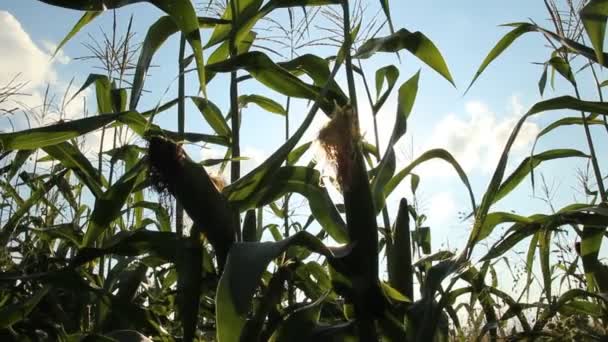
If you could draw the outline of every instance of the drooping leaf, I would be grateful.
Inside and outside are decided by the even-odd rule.
[[[546,64],[543,69],[543,74],[542,72],[541,77],[538,84],[539,90],[541,97],[543,96],[547,81],[547,72],[548,68]]]
[[[302,98],[312,100],[317,100],[320,89],[305,83],[301,80],[273,62],[270,58],[263,53],[258,51],[245,53],[221,62],[213,64],[207,66],[208,70],[215,72],[229,72],[240,69],[245,69],[258,81],[273,90],[290,97]],[[327,113],[331,113],[333,109],[333,104],[330,99],[319,99],[321,102],[321,108]]]
[[[312,144],[312,142],[308,142],[296,148],[292,151],[289,154],[287,158],[287,163],[288,165],[292,165],[296,164],[305,152],[309,149]]]
[[[580,151],[572,149],[553,149],[534,155],[523,160],[513,173],[507,177],[507,178],[500,186],[492,202],[495,203],[506,196],[520,184],[528,174],[530,174],[533,170],[543,162],[552,160],[576,157],[585,158],[589,158],[588,155]]]
[[[277,64],[297,76],[301,74],[305,74],[311,78],[316,86],[322,87],[329,81],[329,89],[335,98],[336,102],[341,106],[348,104],[348,99],[346,95],[335,80],[330,79],[331,72],[328,60],[312,54],[305,54],[286,62],[281,62]]]
[[[363,58],[368,58],[378,51],[385,52],[397,52],[403,49],[407,50],[442,76],[452,84],[455,84],[444,59],[439,51],[432,41],[419,31],[415,32],[411,32],[403,28],[391,35],[380,38],[373,38],[368,40],[361,46],[357,52],[356,57]]]
[[[489,251],[482,259],[483,261],[499,257],[512,248],[520,241],[543,230],[554,230],[561,226],[569,224],[580,224],[592,226],[599,226],[608,221],[605,216],[584,212],[594,210],[586,204],[577,204],[567,206],[561,209],[556,213],[552,215],[546,215],[538,214],[526,217],[510,213],[496,212],[488,214],[480,231],[480,235],[482,238],[490,234],[495,227],[499,224],[510,222],[514,223],[507,231],[492,247]],[[537,249],[536,243],[534,240],[529,250]],[[531,267],[530,263],[526,263],[527,267]]]
[[[476,72],[471,82],[467,88],[467,92],[478,78],[489,65],[497,58],[518,38],[524,34],[533,31],[533,25],[526,23],[521,23],[514,29],[505,35],[494,47],[486,57]]]
[[[133,79],[133,85],[131,93],[130,110],[136,110],[143,89],[144,81],[151,63],[153,56],[169,37],[179,31],[179,29],[172,18],[167,15],[158,19],[155,23],[150,26],[142,44],[141,50]],[[198,23],[200,28],[205,28],[212,27],[223,22],[209,18],[204,18],[198,17]]]
[[[271,99],[260,95],[241,95],[238,100],[240,106],[244,107],[250,104],[255,104],[262,108],[271,113],[282,115],[286,115],[286,111],[282,105]]]
[[[573,85],[576,85],[576,80],[572,70],[569,63],[561,57],[556,55],[551,58],[548,63],[560,74]]]
[[[79,90],[74,93],[70,100],[72,100],[90,86],[95,84],[95,92],[97,103],[97,109],[100,114],[105,114],[112,113],[121,111],[117,108],[115,108],[111,94],[113,89],[113,85],[107,75],[94,74],[90,74],[87,78],[84,83]]]
[[[5,151],[42,148],[48,146],[64,142],[95,130],[120,118],[124,113],[112,114],[98,116],[94,116],[66,122],[61,122],[53,125],[16,132],[0,134],[0,150]]]
[[[215,104],[208,100],[203,98],[197,97],[191,97],[191,99],[197,107],[207,122],[216,133],[221,136],[227,137],[231,137],[231,130],[226,121],[219,108]]]
[[[388,182],[384,188],[384,198],[387,198],[403,179],[415,169],[419,165],[433,159],[440,159],[450,164],[458,174],[462,182],[466,187],[468,191],[473,211],[475,211],[476,205],[472,189],[470,183],[466,174],[460,165],[450,153],[442,149],[433,149],[426,152],[400,171]]]
[[[389,65],[384,67],[377,70],[375,75],[376,93],[376,101],[373,105],[373,112],[375,116],[384,104],[388,98],[394,87],[399,76],[399,69],[393,65]],[[385,79],[387,83],[387,89],[381,93],[383,86]]]
[[[80,31],[83,27],[87,25],[91,22],[98,16],[103,12],[100,11],[86,11],[83,15],[70,31],[57,46],[53,54],[54,58],[64,45]]]
[[[320,175],[318,171],[312,168],[295,166],[282,167],[268,182],[263,182],[256,192],[248,201],[239,202],[239,206],[240,210],[263,206],[273,202],[287,193],[295,192],[307,198],[310,208],[312,214],[324,230],[335,240],[340,243],[344,243],[348,241],[345,223],[333,204],[326,189],[320,186]]]

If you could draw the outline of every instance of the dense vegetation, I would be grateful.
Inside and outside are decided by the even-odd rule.
[[[362,69],[360,61],[384,52],[399,58],[415,56],[425,72],[434,72],[454,84],[445,59],[425,33],[409,31],[392,23],[388,0],[380,0],[382,18],[366,19],[360,3],[344,0],[245,0],[209,3],[202,14],[190,0],[41,0],[49,4],[83,11],[82,16],[59,46],[58,50],[96,17],[134,3],[146,2],[165,12],[149,28],[140,47],[130,49],[131,24],[122,40],[109,39],[92,49],[93,57],[104,61],[105,74],[91,74],[79,91],[93,87],[98,114],[0,135],[2,201],[0,205],[0,340],[191,341],[396,341],[532,339],[595,340],[608,337],[608,271],[598,258],[608,223],[607,193],[590,126],[607,127],[608,104],[603,101],[599,69],[608,65],[603,46],[608,10],[606,0],[583,2],[579,8],[569,0],[567,17],[550,1],[545,2],[554,26],[546,29],[531,22],[509,24],[510,30],[486,56],[471,83],[513,42],[527,33],[543,35],[553,48],[538,86],[543,93],[550,72],[572,85],[572,95],[547,99],[533,105],[514,127],[485,192],[477,199],[462,168],[448,150],[431,149],[404,166],[397,166],[395,144],[406,135],[408,117],[415,103],[420,72],[398,86],[400,69],[392,64],[373,71]],[[415,195],[421,176],[414,171],[420,165],[435,158],[448,163],[459,176],[471,204],[465,216],[472,222],[468,241],[455,252],[431,250],[431,231],[413,199],[397,198],[393,191],[407,178]],[[589,159],[593,176],[584,185],[591,201],[572,204],[551,213],[526,216],[491,210],[493,205],[523,183],[543,162],[564,158]],[[522,125],[533,115],[547,115],[557,110],[572,110],[580,114],[558,119],[542,130],[538,137],[572,124],[585,131],[587,150],[555,149],[532,153],[507,175],[509,153]],[[241,171],[240,116],[249,103],[285,117],[286,139],[267,160],[245,175]],[[178,98],[143,109],[139,104],[154,55],[172,35],[180,35]],[[531,284],[535,259],[540,263],[542,290],[536,299],[501,288],[494,271],[502,257],[520,243],[527,243],[524,282]],[[370,143],[360,135],[359,104],[368,101],[375,118],[393,91],[398,93],[395,122],[388,146],[380,149],[377,129]],[[293,54],[300,35],[309,28],[321,8],[332,25],[331,55]],[[285,33],[284,47],[291,49],[290,57],[279,59],[270,47],[257,44],[257,26],[277,13],[287,13],[290,20],[273,28]],[[315,161],[303,161],[313,142],[301,140],[317,114],[332,119],[318,134],[317,143],[334,172],[323,178]],[[219,145],[227,150],[224,158],[199,161],[188,156],[189,144]],[[205,134],[190,132],[184,116],[188,101],[194,102],[211,131]],[[552,251],[563,233],[580,237],[576,253],[560,260]],[[481,259],[471,259],[473,250],[500,225],[509,227]],[[578,93],[578,73],[592,73],[600,98]],[[283,95],[286,106],[265,96],[240,92],[246,81]],[[230,108],[219,108],[205,90],[212,85],[230,90]],[[304,102],[309,109],[297,128],[290,130],[291,101]],[[157,116],[177,108],[177,132],[155,124]],[[98,153],[86,154],[81,150],[84,137],[102,131]],[[201,93],[186,94],[186,73],[196,73]],[[309,204],[304,221],[290,205],[299,196]],[[19,93],[19,84],[12,83],[0,89],[0,102]],[[228,186],[208,169],[217,165],[231,174]],[[387,200],[401,200],[397,212],[388,212]],[[357,98],[356,83],[363,82],[367,96]],[[339,200],[327,192],[332,185],[341,191]],[[344,88],[335,79],[340,72],[347,76]],[[114,142],[111,150],[103,150],[104,139]],[[212,30],[209,40],[202,40],[202,30]],[[380,277],[385,268],[389,278]],[[122,139],[132,134],[138,139]]]

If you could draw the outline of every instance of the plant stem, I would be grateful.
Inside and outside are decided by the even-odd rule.
[[[232,146],[231,177],[231,183],[233,183],[240,178],[240,162],[238,159],[240,156],[240,113],[238,103],[238,92],[237,71],[231,71],[230,90],[230,102],[231,118],[232,140]],[[230,44],[230,56],[231,58],[235,57],[238,53],[236,44],[238,8],[235,0],[230,1],[232,16],[232,25],[229,44]],[[242,241],[242,237],[240,221],[240,214],[238,209],[235,209],[233,215],[237,226],[236,237],[236,241]]]
[[[347,225],[353,224],[353,221],[357,221],[349,232],[355,244],[359,244],[351,254],[354,262],[363,263],[357,266],[362,267],[360,277],[367,278],[364,293],[354,300],[354,308],[360,341],[378,341],[375,325],[374,313],[370,311],[371,298],[375,303],[377,297],[373,299],[374,289],[377,285],[378,270],[377,255],[378,244],[377,239],[377,226],[373,209],[373,204],[365,169],[365,164],[361,151],[357,148],[354,156],[353,171],[354,175],[351,180],[350,188],[344,192],[344,199],[347,215]],[[349,2],[345,0],[342,2],[343,12],[344,48],[346,72],[351,106],[353,110],[355,128],[356,132],[360,132],[356,91],[351,52],[352,43]]]
[[[345,64],[348,86],[349,92],[350,104],[355,111],[357,119],[356,121],[357,129],[359,129],[358,111],[356,90],[354,76],[352,61],[352,57],[350,53],[351,48],[352,44],[352,39],[350,29],[350,16],[348,0],[343,0],[343,12],[344,38],[344,42]]]
[[[372,114],[374,130],[375,145],[377,152],[375,156],[377,162],[380,163],[381,159],[380,154],[381,147],[380,146],[377,121],[377,113],[373,105],[373,101],[365,73],[359,58],[357,61],[360,69],[363,82],[369,104],[372,109]],[[382,215],[385,228],[387,231],[391,231],[391,226],[389,214],[385,205],[382,211]]]
[[[593,142],[587,119],[587,118],[584,112],[581,112],[581,116],[583,124],[585,130],[585,134],[591,157],[591,161],[596,179],[599,193],[602,201],[606,201],[607,199],[600,168]],[[578,87],[575,82],[573,86],[576,94],[577,99],[581,99]]]
[[[178,87],[178,132],[181,144],[184,138],[185,124],[185,80],[184,67],[185,48],[186,40],[184,34],[182,33],[180,38],[179,55],[178,66],[179,64]],[[176,199],[176,232],[179,236],[183,235],[184,223],[184,209],[181,203]]]

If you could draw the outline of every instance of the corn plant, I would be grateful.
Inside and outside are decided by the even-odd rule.
[[[384,24],[364,25],[360,7],[346,0],[244,0],[204,5],[211,17],[199,16],[191,0],[78,0],[41,0],[46,3],[84,12],[58,49],[104,12],[144,1],[165,13],[148,28],[140,48],[133,53],[123,52],[118,74],[91,74],[77,93],[94,85],[97,115],[0,135],[0,156],[13,158],[1,169],[3,194],[1,212],[0,336],[5,339],[59,340],[260,341],[419,341],[478,338],[533,339],[557,335],[553,321],[557,314],[587,316],[599,325],[606,324],[606,268],[597,258],[608,221],[603,176],[588,126],[605,125],[608,106],[603,100],[598,79],[599,102],[581,99],[572,70],[572,58],[580,55],[589,71],[605,64],[602,44],[607,14],[603,1],[591,1],[580,10],[582,23],[593,47],[586,46],[580,29],[565,30],[552,4],[546,3],[554,17],[555,32],[531,23],[518,23],[490,52],[474,77],[472,85],[491,62],[524,33],[541,32],[554,46],[549,62],[543,64],[542,94],[550,67],[572,83],[575,95],[547,99],[533,105],[514,127],[487,188],[478,203],[465,171],[447,149],[428,150],[398,170],[395,146],[406,135],[408,118],[414,110],[419,81],[427,70],[455,83],[439,49],[424,33],[394,26],[387,1],[379,1]],[[425,216],[410,199],[390,196],[408,176],[414,194],[422,176],[413,172],[422,164],[439,158],[455,170],[470,201],[471,233],[461,251],[431,251],[431,229],[424,225]],[[562,158],[585,158],[591,162],[596,184],[585,186],[598,200],[573,204],[549,214],[525,216],[491,210],[493,205],[516,189],[541,163]],[[555,149],[529,155],[510,175],[505,175],[511,148],[524,122],[533,115],[565,109],[581,111],[581,117],[559,119],[543,130],[538,138],[564,125],[579,125],[585,130],[589,153],[571,149]],[[241,120],[247,104],[255,104],[268,112],[285,116],[285,141],[263,162],[247,174],[241,174]],[[523,301],[498,288],[496,262],[518,243],[530,238],[525,275],[532,277],[532,263],[538,251],[543,281],[543,296],[536,302]],[[139,108],[153,56],[168,38],[179,33],[178,97],[152,108]],[[561,227],[571,228],[581,237],[580,250],[586,288],[572,288],[562,293],[552,293],[551,242]],[[332,55],[295,54],[296,47],[320,10],[335,26],[326,45],[334,48]],[[361,61],[382,53],[416,58],[424,67],[398,86],[400,68],[390,64],[375,71],[375,99]],[[276,27],[290,38],[288,60],[276,61],[270,57],[274,37],[258,38],[259,23],[276,23],[275,14],[285,10],[293,21],[297,8],[303,8],[303,21]],[[332,171],[326,185],[339,188],[340,198],[331,198],[316,163],[302,161],[312,142],[300,141],[316,116],[326,115],[330,121],[317,134],[317,143]],[[379,147],[376,116],[394,90],[397,96],[395,123],[387,147]],[[96,167],[77,142],[99,130],[114,132],[113,148],[105,152],[101,143]],[[184,144],[208,144],[226,148],[225,159],[195,161]],[[480,261],[473,258],[474,248],[502,224],[512,225]],[[209,127],[209,133],[191,132],[185,119],[186,101],[192,101]],[[374,143],[368,142],[361,133],[361,101],[368,101],[374,116]],[[242,94],[243,82],[254,82],[284,97],[286,106],[260,94]],[[213,82],[229,90],[229,107],[222,110],[205,91]],[[156,116],[177,106],[177,132],[155,124]],[[298,194],[309,206],[306,223],[294,218],[289,199]],[[289,107],[295,100],[307,105],[307,114],[293,131]],[[185,75],[193,61],[199,92],[187,96]],[[209,171],[214,164],[231,170],[229,185]],[[389,213],[386,202],[399,200],[397,213]],[[139,53],[131,75],[125,70],[135,53]],[[124,144],[119,137],[134,133],[139,139]],[[32,169],[27,161],[34,155],[36,163],[52,166]],[[173,221],[166,204],[174,200],[177,207]],[[219,84],[216,74],[229,74],[228,84]],[[567,271],[566,277],[576,277],[576,260]],[[363,84],[365,99],[358,98],[357,83]],[[340,72],[347,78],[344,87],[335,80]],[[460,324],[464,307],[470,327]],[[596,329],[586,335],[596,337],[606,333]],[[122,43],[128,47],[131,24]],[[205,42],[200,30],[211,30]],[[388,279],[382,279],[380,269],[387,269]],[[276,217],[261,215],[268,208]]]

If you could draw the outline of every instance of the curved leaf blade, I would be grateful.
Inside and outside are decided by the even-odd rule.
[[[420,32],[411,32],[405,29],[401,29],[390,36],[379,38],[374,38],[370,39],[363,44],[356,53],[356,57],[361,58],[368,58],[377,51],[386,52],[397,52],[403,49],[407,50],[442,76],[454,86],[454,81],[451,75],[448,67],[443,57],[438,49],[432,41]]]

